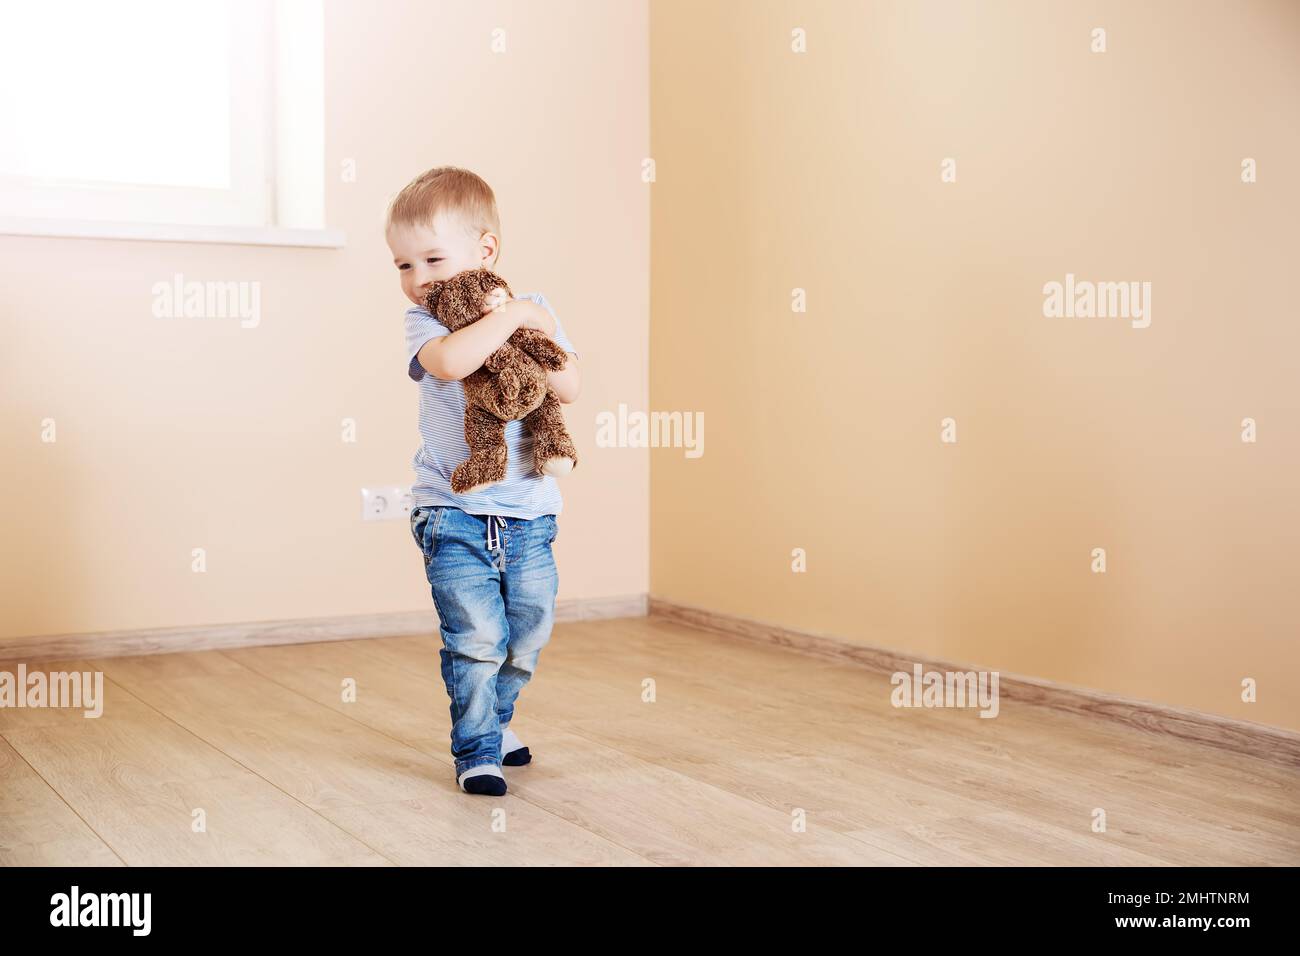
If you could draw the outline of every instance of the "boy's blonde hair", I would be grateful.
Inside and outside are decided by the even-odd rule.
[[[452,166],[439,166],[426,171],[406,185],[391,202],[387,211],[385,227],[412,225],[429,225],[439,213],[454,217],[471,236],[478,238],[487,231],[500,237],[499,217],[493,190],[481,177],[469,170]],[[500,244],[493,262],[500,257]]]

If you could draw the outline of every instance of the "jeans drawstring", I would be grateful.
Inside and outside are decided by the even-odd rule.
[[[500,547],[500,541],[498,528],[504,528],[506,525],[506,520],[504,516],[496,515],[487,515],[487,549],[490,551]]]

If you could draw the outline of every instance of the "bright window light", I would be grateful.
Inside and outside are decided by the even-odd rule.
[[[324,37],[322,0],[58,0],[0,0],[0,233],[329,245],[341,244],[341,234],[324,228]]]
[[[57,3],[7,3],[0,41],[0,174],[53,181],[225,188],[231,187],[231,3],[226,0],[176,2],[144,0],[122,3],[63,0]]]

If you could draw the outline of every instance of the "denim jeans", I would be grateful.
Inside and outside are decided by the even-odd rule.
[[[551,548],[559,529],[553,513],[533,519],[469,514],[452,506],[419,506],[410,514],[411,530],[424,555],[426,573],[439,619],[442,642],[441,673],[450,699],[451,749],[457,776],[474,766],[502,761],[500,727],[510,722],[518,695],[534,674],[541,649],[548,642],[553,624],[558,575]]]

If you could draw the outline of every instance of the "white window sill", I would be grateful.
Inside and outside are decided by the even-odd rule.
[[[323,248],[341,248],[345,246],[345,232],[333,229],[295,229],[289,228],[88,221],[0,217],[0,235],[156,241]]]

